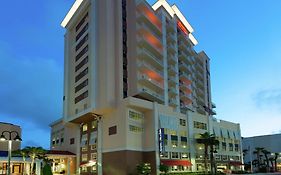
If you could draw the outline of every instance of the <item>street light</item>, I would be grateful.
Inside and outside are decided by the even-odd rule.
[[[7,175],[10,175],[11,173],[11,169],[10,164],[11,158],[12,142],[13,141],[22,141],[21,137],[20,137],[18,132],[16,131],[4,131],[1,133],[0,140],[1,141],[8,141],[8,171]],[[4,134],[7,133],[9,134],[9,139],[6,138]],[[13,133],[17,135],[12,139],[12,135]]]

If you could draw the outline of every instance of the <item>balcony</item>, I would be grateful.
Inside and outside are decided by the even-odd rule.
[[[149,33],[144,34],[144,33],[139,32],[137,38],[137,42],[139,47],[141,48],[145,48],[149,50],[156,56],[160,58],[161,56],[162,58],[163,47],[161,41],[151,34]]]
[[[176,96],[178,94],[175,88],[171,87],[168,89],[169,96],[172,97]]]
[[[193,63],[191,56],[188,56],[185,52],[179,51],[179,60],[186,63],[186,64],[190,65],[194,64]]]
[[[138,65],[137,63],[139,70],[141,70],[143,72],[147,72],[152,74],[153,72],[159,79],[163,79],[164,74],[163,73],[163,72],[157,69],[149,63],[148,62],[140,61],[139,63],[138,61]]]
[[[212,108],[216,108],[216,105],[213,101],[212,104]]]
[[[185,63],[181,61],[180,62],[179,67],[181,71],[185,72],[189,74],[192,74],[192,71],[190,66],[189,66]]]
[[[175,107],[177,107],[178,106],[177,101],[177,100],[173,98],[174,99],[169,99],[169,105]]]
[[[138,79],[140,83],[143,83],[141,84],[151,89],[158,91],[163,91],[164,89],[164,88],[163,84],[155,80],[144,74],[138,74]]]
[[[171,86],[175,86],[177,83],[176,79],[173,77],[169,77],[168,80],[168,84]]]
[[[176,27],[175,29],[175,23],[171,21],[167,23],[166,26],[167,33],[175,33],[176,29],[175,31]]]
[[[155,101],[161,104],[165,103],[164,102],[164,96],[156,92],[145,87],[140,87],[138,91],[139,91],[139,94],[137,94],[145,98],[146,99],[153,101]]]
[[[177,63],[177,59],[175,55],[170,53],[168,53],[167,58],[169,64],[176,64]]]
[[[168,52],[171,53],[175,54],[177,51],[175,44],[169,44],[171,45],[167,45]]]
[[[175,45],[176,44],[175,35],[170,33],[171,34],[167,34],[167,43],[170,44],[171,44]]]
[[[203,73],[204,71],[204,69],[202,63],[197,62],[195,65],[195,66],[198,71]]]
[[[190,84],[188,85],[187,85],[184,83],[180,83],[180,87],[179,85],[181,91],[183,91],[189,94],[193,92],[192,91],[191,89],[192,89]]]
[[[187,73],[181,71],[179,74],[180,81],[181,80],[185,82],[187,83],[185,84],[191,84],[192,77],[190,77],[192,76],[187,74]]]
[[[181,91],[180,95],[180,99],[186,103],[184,104],[190,104],[192,101],[192,95],[190,94],[182,93]]]
[[[181,109],[185,111],[188,110],[194,111],[193,110],[193,108],[191,104],[183,104],[183,102],[180,106]]]
[[[149,5],[144,2],[143,2],[137,5],[137,21],[145,22],[147,24],[157,32],[161,34],[162,32],[162,25],[161,21],[155,14],[154,10],[152,9],[151,9],[150,5]]]
[[[155,36],[158,40],[162,42],[162,34],[160,33],[161,34],[156,33],[147,25],[143,23],[139,23],[138,25],[137,23],[137,29],[139,33],[145,32],[149,32],[150,33],[154,35],[152,36]]]
[[[205,87],[203,81],[198,80],[196,83],[196,86],[199,88],[204,89]]]
[[[177,71],[175,67],[176,66],[170,65],[168,67],[168,71],[169,75],[176,75]]]
[[[197,96],[199,96],[205,98],[205,94],[203,90],[201,88],[197,88],[196,91],[197,92]]]
[[[147,49],[143,48],[144,49],[139,49],[138,52],[138,58],[139,58],[150,63],[157,68],[157,69],[162,70],[164,66],[163,64],[163,60],[160,59],[155,56]]]

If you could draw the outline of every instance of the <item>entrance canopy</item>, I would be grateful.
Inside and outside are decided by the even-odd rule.
[[[192,163],[190,161],[186,160],[161,160],[161,164],[163,164],[169,166],[180,166],[178,165],[185,166],[192,166]]]

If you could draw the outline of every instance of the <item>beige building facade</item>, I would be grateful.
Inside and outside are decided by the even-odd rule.
[[[193,29],[176,5],[171,6],[164,0],[159,0],[152,6],[144,0],[77,0],[74,4],[62,22],[62,26],[66,28],[65,41],[65,57],[63,118],[51,124],[51,146],[53,150],[66,150],[76,154],[76,160],[77,174],[109,174],[124,175],[135,173],[137,164],[144,162],[151,164],[152,174],[160,174],[158,168],[160,164],[167,164],[172,172],[197,171],[202,171],[202,151],[196,143],[196,139],[200,133],[208,132],[215,133],[223,145],[233,143],[237,143],[239,148],[234,151],[230,149],[222,149],[222,153],[216,157],[223,157],[222,162],[228,165],[233,156],[238,156],[241,162],[241,138],[239,125],[224,121],[218,121],[214,119],[215,112],[211,97],[210,70],[210,60],[205,52],[196,52],[194,48],[198,43],[193,34]],[[228,139],[228,135],[219,135],[221,132],[230,132],[232,137]]]

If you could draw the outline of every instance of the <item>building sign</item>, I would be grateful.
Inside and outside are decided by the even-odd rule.
[[[164,142],[164,128],[160,128],[158,131],[159,145],[159,151],[160,155],[162,153],[164,153],[164,147],[165,149]]]
[[[178,21],[177,24],[178,28],[186,35],[188,35],[189,32],[188,31],[181,21]]]

